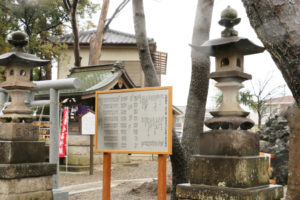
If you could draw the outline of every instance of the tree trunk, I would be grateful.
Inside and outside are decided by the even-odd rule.
[[[208,87],[209,81],[208,77],[210,70],[210,63],[209,56],[203,54],[196,50],[192,48],[191,52],[192,62],[192,72],[189,92],[186,111],[183,131],[182,144],[186,154],[188,161],[191,155],[199,153],[199,136],[203,131],[206,102],[208,91]],[[212,13],[214,1],[212,0],[198,0],[192,40],[192,45],[199,46],[204,42],[209,39],[209,34],[211,22]]]
[[[258,127],[260,130],[261,126],[261,122],[262,118],[261,113],[258,112]]]
[[[274,61],[281,72],[295,99],[298,108],[294,107],[293,114],[294,112],[294,117],[290,117],[289,124],[291,132],[290,139],[289,176],[288,183],[288,199],[293,200],[298,200],[300,192],[300,170],[299,166],[300,162],[299,156],[300,140],[299,119],[300,97],[300,0],[289,0],[291,1],[279,0],[260,1],[254,0],[242,0],[246,9],[247,14],[250,20],[251,25],[255,30],[258,36],[271,55]]]
[[[294,0],[289,1],[281,0],[270,0],[266,1],[248,0],[242,0],[246,9],[251,25],[255,30],[259,38],[271,55],[274,61],[281,72],[297,103],[298,107],[300,106],[300,0]]]
[[[96,35],[93,35],[90,40],[90,46],[89,61],[89,65],[95,65],[99,64],[101,53],[102,44],[103,40],[105,23],[106,18],[108,10],[109,2],[109,0],[104,0],[103,3],[99,20],[98,24],[97,29]]]
[[[172,167],[172,189],[171,200],[176,200],[176,186],[179,184],[188,182],[187,176],[187,172],[185,169],[187,168],[187,164],[184,152],[175,131],[173,129],[172,148],[173,148],[172,155],[170,156]]]
[[[78,2],[78,0],[73,0],[73,2],[71,10],[71,24],[73,33],[74,41],[74,61],[75,59],[74,65],[78,67],[81,66],[80,48],[79,43],[79,36],[77,22],[76,14]]]
[[[299,124],[300,118],[300,108],[295,105],[291,107],[290,107],[287,112],[287,117],[289,122],[290,132],[290,139],[289,144],[290,142],[289,148],[290,146],[289,157],[289,166],[288,181],[288,185],[287,200],[299,200],[300,198],[300,172],[299,168],[300,164],[300,153],[299,149],[300,145],[300,122]]]
[[[143,0],[133,0],[132,3],[133,10],[134,26],[136,38],[136,42],[139,54],[141,65],[145,75],[145,86],[148,87],[158,86],[160,85],[154,66],[151,56],[148,41],[146,32],[145,19],[143,4]]]
[[[149,46],[146,34],[145,22],[145,18],[143,6],[143,0],[132,0],[133,9],[134,25],[138,50],[141,64],[145,77],[146,82],[146,86],[152,87],[155,86],[159,86],[159,82],[157,76],[150,53]],[[171,158],[172,166],[172,173],[173,177],[172,182],[173,187],[172,194],[172,200],[176,200],[176,184],[183,183],[187,182],[186,170],[187,161],[183,152],[181,145],[177,136],[173,130],[173,134],[172,143],[173,141]]]

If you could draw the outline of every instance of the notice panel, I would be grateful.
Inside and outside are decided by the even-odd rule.
[[[88,112],[82,116],[81,121],[81,134],[84,135],[95,135],[95,114],[91,112]]]
[[[118,90],[102,91],[96,92],[96,152],[108,152],[131,153],[171,154],[172,148],[172,87],[156,87],[154,88],[146,88],[134,89]]]

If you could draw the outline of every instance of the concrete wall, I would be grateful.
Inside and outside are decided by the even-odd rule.
[[[90,136],[86,135],[69,135],[68,138],[68,165],[77,166],[88,166],[90,162]],[[130,158],[128,154],[112,154],[112,163],[126,163],[130,162]],[[95,151],[94,156],[94,165],[100,165],[102,162],[102,153],[96,153]]]

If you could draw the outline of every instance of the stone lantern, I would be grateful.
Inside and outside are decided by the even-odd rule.
[[[53,200],[52,183],[52,175],[56,173],[56,164],[45,163],[45,142],[38,141],[39,133],[38,127],[30,123],[33,119],[31,110],[24,103],[25,98],[31,89],[36,85],[30,81],[30,72],[33,67],[48,64],[49,60],[42,60],[31,54],[24,53],[23,48],[27,43],[26,36],[23,32],[14,32],[7,41],[14,47],[12,52],[0,55],[0,66],[6,66],[6,80],[0,84],[0,87],[4,88],[11,98],[11,103],[9,107],[3,111],[4,114],[0,118],[3,123],[0,126],[0,200],[23,199],[40,199]]]
[[[216,65],[216,71],[210,74],[210,77],[216,81],[216,86],[222,91],[223,97],[221,106],[215,111],[211,112],[213,118],[206,120],[204,124],[212,130],[200,134],[200,155],[193,155],[190,161],[190,184],[178,184],[176,193],[179,199],[196,199],[200,200],[212,199],[225,200],[234,199],[261,200],[265,199],[272,200],[279,200],[283,195],[283,191],[282,186],[276,185],[269,185],[269,176],[268,171],[269,163],[268,158],[259,156],[259,136],[247,130],[254,126],[254,122],[247,117],[249,113],[243,110],[238,103],[237,98],[239,89],[243,87],[242,82],[251,79],[251,75],[244,72],[244,56],[263,52],[264,48],[254,44],[246,38],[238,37],[238,32],[232,28],[240,22],[240,18],[237,18],[237,12],[228,6],[221,14],[221,19],[218,23],[225,27],[221,38],[207,41],[200,46],[193,46],[191,47],[206,54],[215,57]]]
[[[11,121],[16,122],[23,122],[21,121],[32,122],[32,111],[25,105],[24,101],[29,90],[35,87],[35,84],[30,81],[31,68],[38,66],[42,66],[47,64],[50,62],[47,60],[42,60],[35,56],[35,55],[24,53],[23,48],[27,44],[26,35],[21,32],[15,32],[8,37],[8,42],[14,47],[12,52],[4,54],[0,56],[0,65],[6,66],[6,80],[0,84],[0,87],[5,88],[11,98],[11,104],[8,108],[3,111],[4,115],[0,118],[2,122],[7,122]]]

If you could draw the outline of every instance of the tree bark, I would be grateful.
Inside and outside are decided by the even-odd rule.
[[[297,103],[298,107],[300,107],[300,0],[294,0],[287,1],[283,0],[269,0],[265,1],[249,0],[242,0],[246,9],[247,14],[250,20],[252,26],[256,32],[259,38],[271,55],[274,61],[281,72]]]
[[[93,35],[90,40],[90,46],[89,61],[89,65],[95,65],[99,64],[101,54],[101,50],[103,41],[104,33],[105,22],[107,15],[109,3],[109,0],[104,0],[103,3],[99,20],[98,24],[97,29],[96,35]]]
[[[176,194],[176,186],[179,184],[188,182],[187,176],[187,172],[185,169],[187,168],[187,164],[184,152],[175,131],[173,129],[172,146],[172,155],[170,156],[172,167],[172,189],[171,200],[175,200],[177,199]]]
[[[191,155],[199,153],[199,136],[203,131],[203,130],[206,102],[208,91],[209,78],[208,77],[210,70],[210,63],[209,56],[205,55],[198,51],[192,48],[191,52],[192,64],[192,72],[189,92],[186,111],[183,131],[182,144],[186,154],[188,161]],[[198,0],[195,20],[194,25],[192,41],[192,45],[199,46],[204,42],[209,39],[209,34],[214,0]]]
[[[79,43],[79,36],[77,22],[76,14],[78,2],[78,0],[73,0],[73,2],[71,10],[71,24],[73,33],[74,41],[74,61],[75,59],[74,65],[78,67],[81,66],[80,48]]]
[[[300,108],[295,105],[291,107],[290,107],[287,112],[287,117],[289,122],[290,132],[289,149],[290,147],[289,156],[289,164],[288,183],[287,200],[299,200],[300,198],[300,172],[299,168],[300,164],[300,153],[299,149],[300,145],[300,122],[299,124],[300,118]]]
[[[73,0],[72,4],[71,5],[70,0],[63,0],[64,5],[66,12],[70,14],[71,20],[70,19],[73,34],[74,44],[73,42],[74,48],[74,66],[78,66],[77,67],[81,66],[80,48],[79,41],[79,35],[78,30],[76,13],[78,4],[78,0]]]
[[[261,124],[262,116],[259,111],[258,113],[258,128],[260,129],[261,128]]]
[[[300,100],[300,0],[294,0],[287,1],[283,0],[269,0],[265,1],[249,0],[242,0],[246,9],[247,14],[250,20],[251,25],[255,30],[258,36],[271,55],[274,61],[281,72],[295,99],[297,105],[291,113],[293,117],[289,117],[290,135],[289,169],[288,186],[288,195],[287,199],[292,200],[298,200],[300,197],[300,167],[299,169],[300,161],[299,157],[300,139],[299,118]]]
[[[132,3],[133,10],[134,26],[136,38],[136,42],[139,54],[141,65],[145,75],[145,86],[148,87],[158,86],[160,85],[154,66],[151,56],[148,41],[146,32],[145,19],[143,4],[143,0],[133,0]]]

